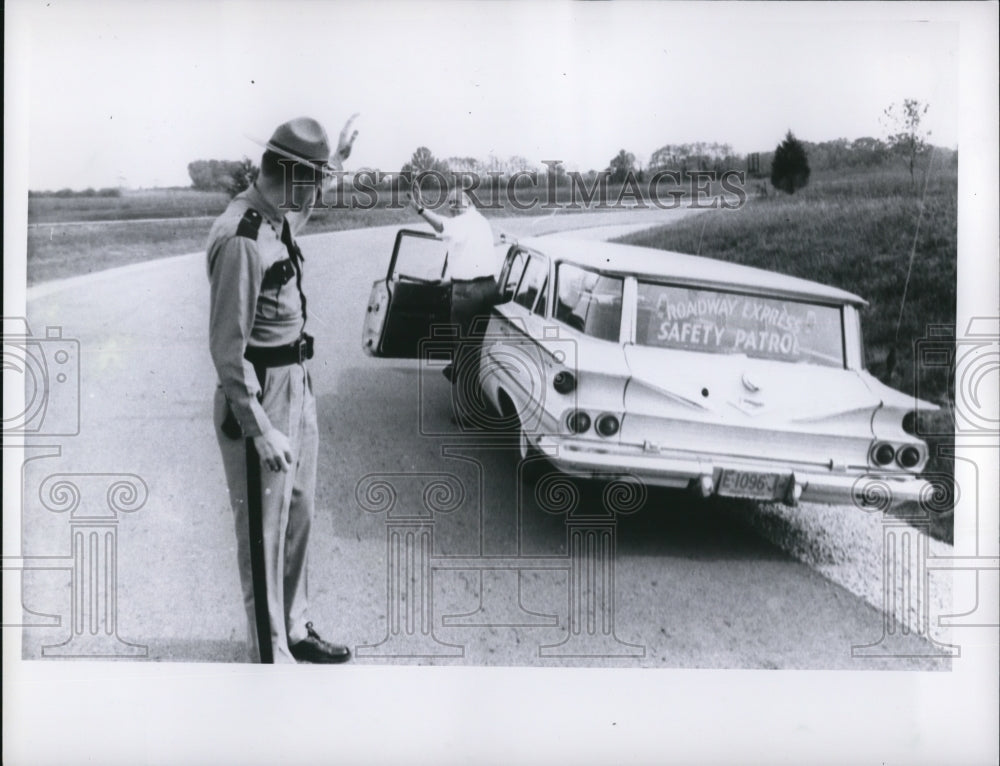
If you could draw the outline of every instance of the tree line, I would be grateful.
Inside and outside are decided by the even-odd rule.
[[[790,194],[807,185],[812,169],[829,170],[845,168],[880,166],[893,157],[901,157],[908,168],[912,183],[916,183],[915,172],[918,158],[926,154],[931,147],[929,140],[932,132],[925,127],[923,120],[930,106],[908,97],[901,102],[892,104],[883,111],[882,124],[887,133],[886,141],[869,137],[857,139],[852,142],[842,139],[815,144],[798,140],[790,130],[771,156],[761,159],[761,166],[770,166],[770,180],[774,187]]]
[[[84,190],[74,190],[69,188],[65,188],[54,191],[46,190],[29,190],[28,195],[29,198],[51,197],[54,198],[108,198],[121,197],[122,193],[121,189],[116,187],[108,187],[97,189],[91,187]]]
[[[852,141],[845,138],[816,143],[799,140],[790,130],[774,150],[746,155],[737,154],[730,144],[713,142],[666,144],[653,151],[644,166],[632,152],[622,148],[602,170],[591,169],[581,176],[589,182],[603,174],[611,184],[623,184],[630,176],[642,183],[657,173],[667,173],[680,181],[690,181],[696,173],[713,172],[720,175],[730,172],[745,172],[751,177],[769,177],[775,188],[791,193],[807,185],[811,171],[879,167],[901,156],[913,178],[918,158],[928,151],[930,132],[923,127],[923,118],[929,107],[913,98],[887,107],[882,117],[887,138],[863,137]],[[553,161],[535,164],[519,154],[501,158],[491,153],[487,158],[463,157],[438,158],[427,146],[419,146],[398,172],[405,184],[424,174],[431,185],[452,173],[474,173],[487,183],[504,183],[518,174],[554,174],[557,187],[569,183],[568,170]],[[239,161],[197,160],[187,165],[193,188],[206,191],[224,191],[234,195],[251,185],[260,170],[245,156]]]

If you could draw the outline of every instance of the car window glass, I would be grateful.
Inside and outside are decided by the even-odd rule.
[[[566,263],[558,265],[557,294],[555,308],[556,318],[579,331],[600,339],[617,341],[620,335],[623,283],[621,278],[604,275]]]
[[[867,352],[864,343],[864,338],[862,328],[860,324],[860,319],[855,313],[855,325],[857,329],[857,347],[860,351],[861,360],[860,360],[862,368],[867,370],[869,367],[867,356]]]
[[[796,300],[667,285],[639,281],[637,295],[636,343],[640,345],[723,354],[744,354],[749,357],[789,362],[802,362],[837,367],[844,367],[842,316],[841,307],[807,303]]]
[[[394,269],[394,276],[401,279],[412,278],[422,280],[441,280],[446,254],[446,248],[439,238],[433,237],[405,234],[400,239]]]
[[[535,313],[541,316],[545,316],[547,303],[548,281],[547,276],[540,292],[538,300],[535,306],[534,313]]]
[[[532,254],[525,269],[513,301],[530,310],[547,275],[548,267],[544,258]]]
[[[506,261],[501,278],[501,287],[500,289],[502,301],[508,301],[512,299],[514,292],[523,273],[527,260],[527,256],[524,251],[518,250]]]

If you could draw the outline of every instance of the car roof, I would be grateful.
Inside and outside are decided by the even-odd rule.
[[[802,298],[818,299],[827,302],[867,305],[867,301],[852,293],[816,282],[761,269],[710,258],[651,248],[615,243],[550,236],[517,239],[517,244],[534,250],[558,261],[566,261],[607,273],[644,276],[680,283],[708,286],[738,291],[758,290],[771,294]]]

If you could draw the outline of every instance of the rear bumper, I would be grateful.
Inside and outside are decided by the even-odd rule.
[[[932,487],[925,480],[911,476],[898,476],[850,471],[837,472],[817,466],[737,457],[705,455],[678,456],[646,451],[639,447],[544,435],[537,439],[537,446],[559,470],[572,475],[584,476],[629,474],[651,485],[685,488],[693,483],[705,497],[718,493],[723,470],[734,470],[780,475],[776,500],[792,505],[800,501],[830,504],[854,505],[866,509],[883,509],[898,503],[926,498]]]

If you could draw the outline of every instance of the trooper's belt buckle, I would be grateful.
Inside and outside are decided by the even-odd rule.
[[[300,364],[307,360],[312,358],[314,353],[313,336],[304,333],[298,344],[298,360]]]

